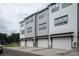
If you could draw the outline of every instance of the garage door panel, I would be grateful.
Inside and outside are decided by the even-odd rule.
[[[33,41],[27,41],[27,47],[33,47]]]
[[[48,48],[48,39],[38,39],[38,47],[47,48]]]
[[[25,41],[20,41],[20,43],[21,47],[25,47]]]
[[[64,37],[60,38],[53,38],[52,41],[52,46],[53,48],[66,49],[71,49],[71,37]]]

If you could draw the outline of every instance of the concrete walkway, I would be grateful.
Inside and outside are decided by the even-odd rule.
[[[7,47],[7,49],[18,50],[19,51],[31,53],[40,55],[47,56],[51,56],[64,55],[66,53],[67,53],[71,50],[58,49],[53,49],[41,48],[32,48],[20,47]]]

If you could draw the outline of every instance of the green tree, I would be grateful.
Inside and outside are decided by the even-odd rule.
[[[19,42],[19,33],[12,33],[10,39],[11,37],[11,41],[14,42]]]
[[[3,44],[5,43],[3,42],[5,42],[7,38],[7,34],[3,33],[0,33],[0,43]]]
[[[5,44],[3,43],[8,44],[12,44],[13,42],[17,42],[15,43],[19,42],[19,33],[13,33],[10,35],[8,35],[4,33],[0,33],[0,43]]]

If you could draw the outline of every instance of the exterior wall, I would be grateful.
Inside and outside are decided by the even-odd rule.
[[[36,15],[36,36],[48,35],[48,9],[41,12]],[[46,27],[46,29],[41,29],[42,27]],[[42,15],[44,16],[42,17]],[[44,23],[46,23],[45,25]],[[41,16],[41,17],[40,17]],[[39,18],[40,17],[40,18]],[[42,18],[41,17],[42,17]],[[40,29],[40,30],[39,30]]]
[[[25,20],[25,26],[26,30],[25,28],[25,34],[26,38],[33,37],[35,37],[35,15],[32,16]],[[28,29],[26,28],[30,28],[31,27],[30,31],[31,30],[33,31],[28,33]],[[29,22],[30,23],[26,24],[27,20]],[[33,19],[33,22],[30,21]]]
[[[21,31],[24,30],[25,30],[25,22],[21,23],[20,23],[20,36],[21,40],[23,38],[25,38],[25,33],[23,34],[21,34]],[[22,25],[23,23],[23,26],[21,26]]]
[[[62,3],[60,3],[60,9],[57,11],[53,13],[51,12],[52,8],[52,6],[49,7],[49,34],[54,34],[61,33],[70,32],[74,32],[73,40],[73,44],[75,42],[77,42],[77,4],[73,3],[73,4],[67,7],[62,9],[61,7]],[[54,25],[54,20],[55,18],[63,16],[64,15],[68,15],[68,24],[61,25],[57,26]]]

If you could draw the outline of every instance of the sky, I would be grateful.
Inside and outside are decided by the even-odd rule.
[[[0,3],[0,33],[5,33],[9,34],[14,33],[19,33],[20,29],[19,28],[19,22],[21,21],[26,17],[27,17],[33,13],[39,11],[44,8],[49,4],[46,3]]]

